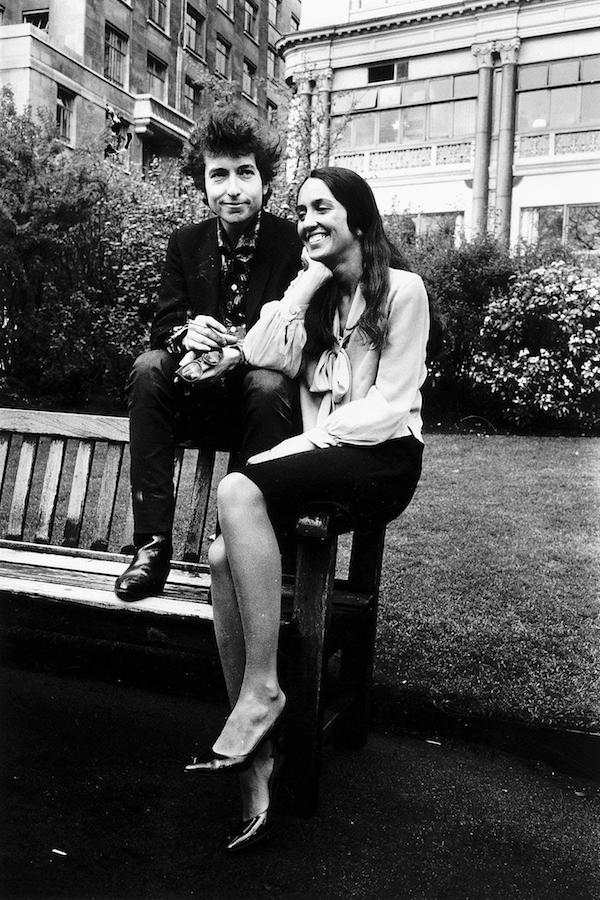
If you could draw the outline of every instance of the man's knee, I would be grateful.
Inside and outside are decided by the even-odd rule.
[[[272,369],[250,369],[244,376],[243,388],[245,396],[251,399],[265,400],[278,399],[289,399],[291,395],[292,381],[285,375]]]
[[[172,355],[165,350],[148,350],[138,356],[133,365],[129,378],[127,388],[130,395],[135,390],[151,388],[158,385],[172,382],[175,369],[174,359]]]

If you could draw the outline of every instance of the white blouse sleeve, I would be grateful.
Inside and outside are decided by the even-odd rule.
[[[281,300],[267,303],[262,307],[259,320],[249,331],[243,341],[243,351],[248,364],[254,367],[274,369],[294,378],[299,372],[302,360],[302,352],[306,342],[306,334],[304,324],[305,312],[313,295],[327,280],[323,272],[314,273],[302,270],[290,284]]]
[[[408,282],[392,290],[389,304],[387,338],[381,353],[376,379],[364,398],[349,401],[331,413],[313,435],[318,446],[341,443],[371,445],[388,440],[406,423],[419,398],[419,389],[426,377],[425,357],[429,328],[429,316],[427,294],[421,278],[415,274]],[[306,435],[312,439],[310,430]]]

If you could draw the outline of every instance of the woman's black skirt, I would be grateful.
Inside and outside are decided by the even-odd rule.
[[[411,435],[371,446],[343,445],[313,450],[246,466],[242,472],[258,486],[266,499],[270,516],[279,533],[287,533],[297,517],[318,509],[333,512],[338,531],[358,529],[365,530],[387,523],[399,515],[410,502],[420,477],[423,446],[419,440]]]

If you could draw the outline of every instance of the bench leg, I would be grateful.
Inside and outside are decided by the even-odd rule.
[[[292,793],[292,811],[299,816],[311,816],[316,809],[318,798],[318,782],[322,737],[322,702],[325,660],[325,645],[331,612],[336,560],[337,538],[324,532],[319,538],[300,536],[298,543],[297,572],[294,602],[294,622],[296,630],[289,681],[286,686],[289,713],[286,740],[286,761],[287,781]]]
[[[333,736],[337,745],[357,749],[366,743],[370,724],[370,709],[376,635],[378,598],[385,534],[385,527],[371,532],[355,533],[350,561],[349,580],[350,589],[370,594],[369,609],[352,623],[343,644],[340,673],[342,684],[352,692],[354,699],[348,711],[336,723]]]

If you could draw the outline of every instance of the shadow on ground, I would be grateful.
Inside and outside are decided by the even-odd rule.
[[[235,780],[184,776],[183,767],[194,747],[210,744],[222,719],[225,707],[197,696],[94,677],[79,670],[20,667],[9,661],[2,670],[3,728],[2,768],[4,823],[1,896],[6,897],[238,897],[281,896],[465,898],[595,897],[598,876],[597,839],[600,814],[598,791],[590,782],[561,775],[545,764],[530,762],[459,739],[428,740],[378,731],[364,750],[351,754],[325,751],[320,814],[308,821],[282,817],[279,832],[271,844],[243,857],[229,858],[222,850],[224,836],[238,813]]]

